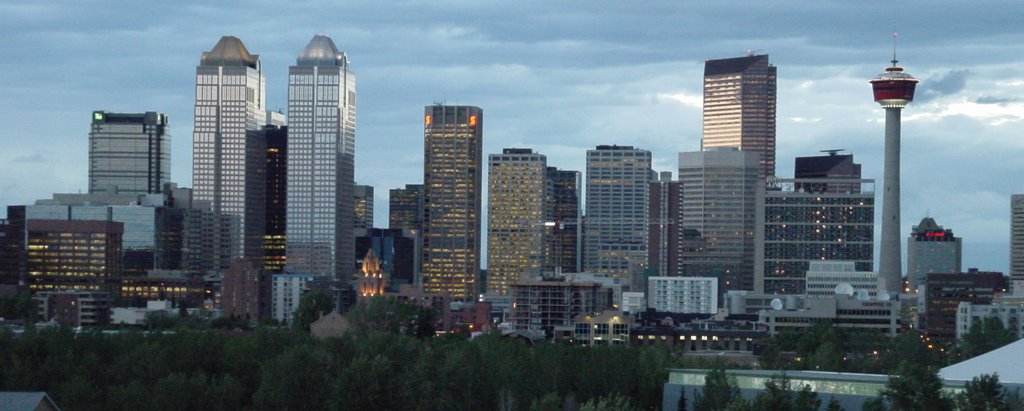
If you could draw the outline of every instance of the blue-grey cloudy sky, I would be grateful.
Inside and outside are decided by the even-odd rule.
[[[598,144],[628,144],[652,150],[658,171],[675,170],[677,152],[699,149],[702,60],[743,55],[748,50],[769,54],[778,71],[778,175],[791,176],[793,158],[831,148],[848,148],[864,166],[865,177],[881,179],[883,112],[872,101],[867,80],[881,71],[891,57],[891,32],[899,31],[899,59],[921,81],[917,102],[903,113],[903,234],[927,214],[964,237],[965,265],[1003,271],[1008,267],[1009,195],[1024,191],[1024,31],[1022,2],[682,1],[641,2],[432,0],[428,1],[248,1],[244,2],[48,1],[0,1],[0,206],[29,203],[57,192],[74,192],[87,188],[87,136],[91,110],[162,111],[170,116],[173,136],[172,180],[191,186],[191,139],[195,64],[224,35],[236,35],[264,62],[269,108],[285,108],[286,70],[314,33],[327,33],[349,56],[358,78],[357,181],[376,186],[376,224],[386,224],[387,189],[422,180],[422,107],[437,100],[485,108],[485,149],[489,154],[511,146],[533,148],[547,155],[551,166],[584,170],[585,150]]]

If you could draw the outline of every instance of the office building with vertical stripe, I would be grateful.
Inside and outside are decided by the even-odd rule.
[[[587,151],[586,168],[586,211],[584,231],[585,244],[584,271],[604,274],[617,278],[628,279],[631,273],[647,265],[649,184],[655,174],[651,169],[651,152],[629,146],[602,145]]]
[[[89,192],[110,191],[110,187],[117,187],[117,192],[128,194],[141,194],[160,193],[164,184],[170,181],[171,143],[167,118],[164,114],[155,112],[135,113],[116,113],[101,111],[93,111],[91,129],[89,136]]]
[[[487,265],[488,271],[487,292],[506,296],[510,284],[522,278],[539,276],[544,268],[550,228],[546,226],[550,215],[546,157],[527,148],[505,148],[502,153],[489,155],[488,192],[488,252]]]
[[[471,300],[480,293],[479,285],[481,238],[483,112],[480,107],[436,104],[424,108],[424,195],[422,281],[425,292],[448,292],[454,300]]]
[[[744,57],[708,60],[705,63],[703,95],[703,127],[702,150],[717,147],[732,147],[745,151],[757,153],[759,166],[759,179],[763,181],[768,177],[775,176],[776,126],[776,110],[777,72],[776,67],[770,64],[768,55],[749,55]]]

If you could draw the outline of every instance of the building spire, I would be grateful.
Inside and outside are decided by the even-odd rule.
[[[898,61],[896,57],[896,43],[898,35],[898,32],[894,32],[893,35],[893,58],[891,61],[893,67],[897,66]]]

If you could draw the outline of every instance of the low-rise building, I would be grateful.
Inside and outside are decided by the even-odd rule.
[[[831,323],[834,327],[856,329],[880,332],[894,338],[900,330],[901,319],[900,315],[901,305],[899,301],[887,300],[866,300],[847,295],[837,295],[833,298],[803,298],[801,308],[789,309],[781,302],[769,309],[760,311],[760,323],[767,325],[770,334],[775,335],[782,330],[798,330],[810,327],[819,322]]]
[[[68,290],[64,291],[56,291],[38,292],[32,297],[36,304],[38,317],[45,321],[52,321],[64,326],[73,327],[104,325],[110,323],[110,294],[106,292],[99,292],[76,290]]]
[[[573,322],[574,331],[573,335],[575,343],[586,346],[609,345],[627,345],[630,340],[630,330],[633,325],[633,317],[619,310],[606,310],[593,315],[577,315]]]
[[[992,304],[974,304],[965,301],[958,304],[956,316],[956,337],[959,341],[970,329],[973,324],[990,317],[998,318],[1007,329],[1019,339],[1024,337],[1024,299],[1017,298],[1011,299],[999,298]]]
[[[660,311],[682,313],[715,313],[718,308],[718,279],[714,277],[649,277],[648,282],[648,290],[647,295],[648,307]]]
[[[942,343],[951,343],[955,340],[957,333],[956,319],[958,306],[962,302],[969,302],[973,304],[991,304],[996,296],[1002,294],[1006,286],[1005,276],[998,272],[983,272],[976,269],[969,269],[968,273],[930,273],[926,275],[924,302],[924,310],[918,312],[923,319],[923,327],[926,336],[934,341]]]
[[[306,274],[277,274],[272,276],[272,318],[276,321],[291,324],[294,311],[298,308],[301,296],[307,289],[307,283],[316,279],[316,275]]]
[[[508,320],[514,329],[533,330],[541,330],[551,334],[556,326],[571,327],[576,316],[582,314],[594,314],[611,307],[612,299],[612,290],[596,282],[582,281],[572,281],[561,279],[546,279],[542,280],[520,280],[512,283],[510,287],[513,303]]]
[[[146,325],[148,317],[152,314],[160,313],[169,316],[176,316],[177,312],[174,308],[172,302],[167,300],[147,301],[146,307],[115,307],[111,309],[111,324],[119,325],[138,326]]]
[[[841,284],[849,284],[853,292],[862,292],[873,298],[877,296],[878,280],[877,273],[866,271],[857,271],[855,261],[816,260],[809,262],[809,268],[806,273],[806,295],[814,297],[831,297],[838,293],[837,287]]]

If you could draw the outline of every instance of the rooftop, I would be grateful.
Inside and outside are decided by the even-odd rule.
[[[203,52],[201,57],[200,66],[246,66],[254,68],[259,68],[259,56],[250,54],[240,39],[233,36],[223,36],[214,47],[211,51]]]
[[[305,48],[300,54],[297,59],[297,66],[332,66],[343,67],[347,66],[347,59],[345,54],[339,51],[331,38],[325,35],[318,34],[313,37]]]

